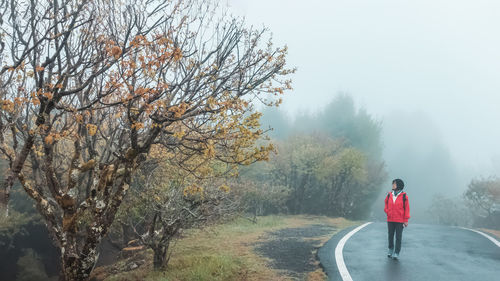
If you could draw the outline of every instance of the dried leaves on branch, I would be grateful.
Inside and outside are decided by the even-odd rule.
[[[30,1],[1,1],[0,74],[0,152],[9,166],[0,190],[0,205],[7,214],[9,193],[15,181],[19,180],[28,195],[33,198],[61,252],[64,277],[69,280],[82,280],[87,278],[97,259],[97,246],[111,224],[127,190],[132,176],[141,163],[155,153],[175,161],[176,166],[193,172],[205,161],[218,160],[228,165],[247,164],[266,158],[272,146],[255,147],[255,142],[264,135],[258,124],[259,114],[253,111],[252,105],[258,101],[271,105],[279,104],[281,94],[291,86],[287,78],[293,71],[285,68],[286,48],[274,48],[265,31],[248,29],[242,21],[218,14],[219,9],[209,1],[139,0],[117,1]]]

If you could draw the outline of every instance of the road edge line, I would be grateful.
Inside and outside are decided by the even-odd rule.
[[[335,258],[338,269],[343,281],[353,281],[348,271],[344,261],[343,254],[343,249],[345,244],[350,237],[363,228],[372,223],[373,222],[368,222],[364,224],[357,227],[345,235],[338,243],[335,249]]]
[[[475,232],[485,237],[495,244],[497,246],[500,248],[500,242],[491,236],[487,234],[477,230],[463,227],[459,227],[459,228]]]

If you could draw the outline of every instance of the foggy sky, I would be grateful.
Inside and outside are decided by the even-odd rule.
[[[294,92],[284,97],[283,109],[291,114],[301,111],[313,112],[331,100],[340,91],[350,93],[357,103],[384,123],[390,122],[389,118],[398,118],[398,112],[426,116],[426,123],[433,122],[433,129],[426,132],[425,126],[421,133],[444,144],[459,171],[475,176],[490,176],[500,168],[500,16],[500,1],[422,0],[416,1],[388,0],[227,0],[232,12],[236,15],[246,17],[247,24],[259,27],[266,26],[273,32],[276,45],[289,45],[289,65],[297,67],[298,71],[293,77]],[[399,130],[392,125],[391,132],[384,132],[386,139]],[[418,143],[413,143],[414,148],[418,150]]]

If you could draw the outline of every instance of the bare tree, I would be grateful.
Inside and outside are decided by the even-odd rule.
[[[257,122],[260,114],[253,112],[252,104],[258,100],[268,105],[280,103],[277,97],[290,87],[290,82],[282,79],[294,71],[285,69],[286,49],[274,48],[270,42],[263,48],[259,47],[266,35],[265,30],[247,30],[242,22],[223,16],[217,21],[217,10],[209,1],[183,0],[76,1],[72,0],[39,2],[10,0],[2,2],[1,76],[0,151],[10,165],[1,192],[1,206],[8,212],[9,191],[17,178],[29,196],[33,198],[57,246],[61,249],[62,277],[67,280],[86,280],[98,259],[97,246],[107,232],[126,193],[133,175],[142,162],[155,153],[155,147],[163,146],[163,157],[175,159],[180,169],[194,170],[205,161],[218,160],[232,166],[266,159],[271,146],[254,147],[254,143],[264,135]]]

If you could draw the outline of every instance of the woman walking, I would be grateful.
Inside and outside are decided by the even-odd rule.
[[[384,210],[387,215],[388,233],[388,246],[389,250],[387,255],[389,258],[398,259],[401,248],[401,245],[403,228],[408,226],[408,220],[410,217],[410,210],[408,197],[406,193],[402,191],[404,187],[404,182],[400,179],[394,179],[392,183],[392,191],[388,193],[385,199],[385,206]],[[396,244],[394,248],[394,234],[396,234]]]

